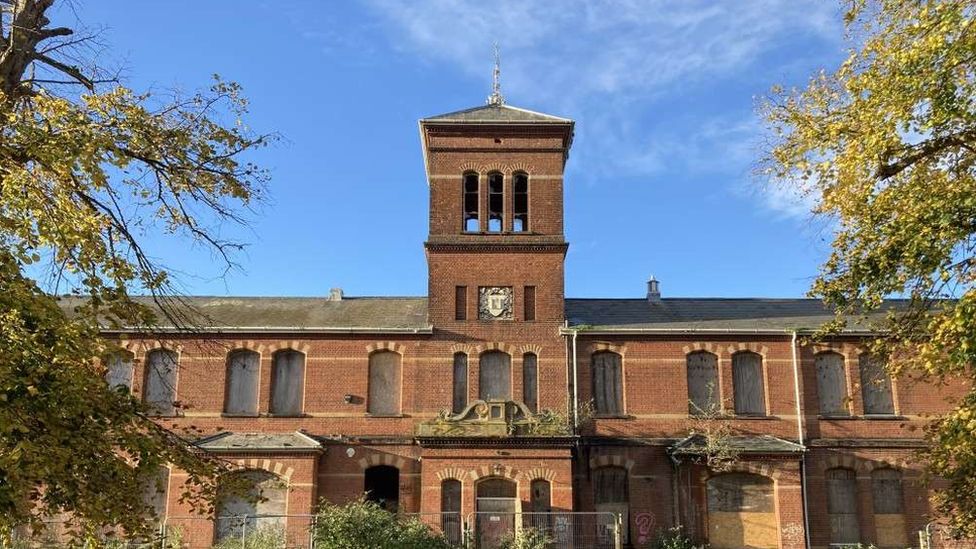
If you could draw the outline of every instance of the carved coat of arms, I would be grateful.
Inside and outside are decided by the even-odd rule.
[[[495,319],[513,319],[513,292],[511,287],[481,287],[479,290],[479,318],[488,320]]]

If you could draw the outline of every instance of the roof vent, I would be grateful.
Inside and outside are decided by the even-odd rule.
[[[343,297],[343,290],[340,288],[333,288],[330,290],[329,301],[342,301]]]
[[[661,296],[659,282],[653,275],[647,280],[647,300],[654,302],[661,300]]]

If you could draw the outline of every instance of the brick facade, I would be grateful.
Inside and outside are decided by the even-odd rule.
[[[892,383],[895,415],[864,417],[857,358],[863,350],[863,334],[814,345],[797,339],[789,328],[643,330],[598,330],[569,315],[564,291],[563,172],[573,134],[573,122],[506,107],[492,106],[420,122],[430,193],[430,231],[425,247],[430,272],[425,326],[415,329],[336,325],[274,330],[238,328],[231,333],[217,329],[150,340],[125,340],[134,360],[133,392],[143,393],[147,352],[160,347],[179,352],[176,400],[182,405],[176,417],[160,419],[163,424],[202,429],[203,433],[304,433],[322,443],[315,451],[242,450],[222,452],[242,468],[268,470],[288,484],[287,513],[310,513],[319,499],[342,503],[363,496],[367,471],[378,466],[398,470],[398,508],[405,512],[439,513],[443,481],[461,481],[461,514],[475,512],[479,483],[495,477],[515,482],[519,509],[532,506],[531,481],[548,481],[552,510],[591,511],[598,508],[597,470],[625,470],[629,544],[646,547],[658,529],[680,524],[696,539],[715,538],[717,529],[739,529],[762,547],[826,547],[832,539],[824,471],[839,466],[855,471],[860,538],[866,543],[879,539],[879,526],[903,528],[907,540],[929,520],[929,487],[919,481],[918,464],[911,458],[927,416],[947,409],[943,397],[962,394],[961,388],[941,387],[937,397],[929,387],[902,378]],[[803,443],[803,454],[748,452],[727,473],[771,482],[772,530],[746,527],[736,511],[709,510],[709,490],[717,475],[692,460],[673,460],[668,450],[691,431],[696,421],[689,416],[687,356],[699,350],[717,356],[717,397],[727,411],[734,395],[733,354],[749,351],[761,357],[764,414],[759,417],[725,416],[716,420],[729,424],[740,434]],[[593,399],[593,353],[612,352],[620,356],[622,415],[583,418],[575,432],[550,437],[418,436],[418,426],[452,407],[456,353],[467,356],[466,402],[478,401],[483,353],[498,351],[509,355],[511,400],[522,401],[526,353],[537,357],[538,409],[564,413],[574,403]],[[224,415],[228,352],[245,348],[259,353],[256,414]],[[283,348],[298,351],[305,357],[301,414],[290,418],[271,415],[273,356]],[[387,350],[399,355],[400,414],[377,417],[368,413],[370,355]],[[847,417],[820,417],[815,353],[828,350],[842,354],[850,413]],[[893,467],[902,473],[903,519],[875,516],[872,495],[872,470]],[[480,231],[463,232],[461,179],[468,171],[478,174]],[[511,288],[511,319],[482,319],[479,309],[479,288]],[[529,175],[529,231],[513,232],[511,187],[516,173]],[[504,208],[501,232],[488,232],[487,174],[498,171],[504,178]],[[174,517],[188,513],[176,500],[181,474],[172,472],[167,514]],[[464,287],[464,320],[456,319],[458,287]],[[534,309],[526,321],[526,287],[534,287]],[[655,307],[634,299],[620,307]]]

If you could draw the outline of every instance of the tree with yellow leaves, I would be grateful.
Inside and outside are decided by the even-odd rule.
[[[817,198],[816,212],[837,224],[831,253],[812,289],[843,316],[863,314],[881,308],[886,297],[906,297],[907,306],[887,315],[876,351],[886,356],[891,373],[913,372],[934,381],[961,378],[976,382],[976,106],[976,3],[972,0],[854,0],[847,9],[846,24],[853,49],[837,71],[816,75],[804,90],[777,90],[761,107],[770,129],[771,143],[762,168],[773,184],[791,185]],[[937,509],[956,527],[969,534],[976,533],[976,392],[970,392],[951,412],[933,422],[926,432],[931,446],[924,453],[931,472],[948,480],[948,487],[937,495]]]
[[[212,507],[223,462],[199,452],[187,440],[155,423],[143,403],[103,381],[105,369],[97,359],[118,350],[98,335],[104,325],[150,330],[162,314],[170,325],[193,327],[192,312],[182,306],[169,273],[143,249],[144,238],[153,234],[173,235],[207,246],[229,266],[238,244],[217,238],[220,222],[243,223],[241,212],[260,197],[267,174],[243,158],[250,151],[267,143],[270,136],[253,134],[242,121],[247,106],[237,85],[218,80],[208,91],[186,96],[157,96],[128,89],[102,69],[71,28],[50,26],[49,16],[56,0],[0,0],[0,347],[0,546],[17,526],[40,526],[45,518],[65,513],[75,518],[79,536],[93,537],[113,527],[134,536],[148,532],[153,510],[144,494],[153,488],[160,466],[173,465],[189,473],[185,497],[201,511]],[[54,294],[67,292],[80,297],[85,305],[66,313]],[[129,296],[139,293],[153,296],[154,307],[145,307]]]

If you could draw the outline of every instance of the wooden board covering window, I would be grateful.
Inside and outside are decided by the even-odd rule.
[[[762,369],[762,359],[760,355],[750,352],[742,352],[734,354],[732,361],[734,405],[736,415],[745,415],[760,416],[765,415],[765,405]]]
[[[498,351],[492,351],[481,354],[479,368],[479,399],[484,400],[511,400],[511,360],[508,354]]]
[[[370,354],[369,361],[368,396],[367,407],[368,413],[375,415],[396,415],[400,413],[401,384],[401,359],[398,353],[391,351],[381,351]]]
[[[820,413],[824,415],[848,415],[848,399],[846,387],[846,379],[843,356],[834,352],[825,352],[816,355],[815,360],[818,394]]]
[[[612,352],[599,352],[592,355],[592,385],[594,404],[596,413],[602,415],[620,415],[624,412],[622,399],[623,395],[622,382],[621,356]]]
[[[600,468],[593,471],[592,479],[594,492],[594,509],[600,513],[616,513],[620,515],[622,520],[622,536],[624,543],[629,543],[629,494],[628,473],[625,468],[614,466]]]
[[[523,371],[523,403],[533,412],[537,412],[538,400],[538,373],[537,358],[535,354],[531,353],[526,353],[523,357],[523,361],[522,365]]]
[[[536,297],[536,290],[535,286],[524,286],[524,320],[529,321],[535,321]]]
[[[255,351],[241,350],[232,352],[228,357],[225,408],[225,413],[232,414],[257,414],[257,397],[260,355]]]
[[[275,415],[288,416],[296,416],[301,414],[304,391],[305,363],[303,354],[293,350],[284,350],[276,353],[273,357],[272,380],[271,413]]]
[[[176,352],[164,349],[155,349],[148,354],[145,381],[144,400],[149,406],[152,413],[163,416],[170,416],[175,414],[176,387],[178,372],[178,356]]]
[[[902,475],[900,471],[889,468],[875,469],[871,474],[873,507],[875,526],[877,533],[876,545],[880,547],[905,547],[907,543],[907,537],[904,510]]]
[[[830,539],[831,543],[845,544],[849,543],[854,544],[860,542],[860,533],[857,509],[857,495],[856,474],[854,470],[843,468],[834,468],[826,471],[825,478],[827,497],[827,511],[830,523]]]
[[[113,388],[121,385],[131,390],[134,370],[132,355],[125,353],[117,353],[110,356],[106,359],[107,371],[105,375],[106,382]]]
[[[772,479],[763,476],[747,473],[729,473],[713,477],[707,481],[707,508],[709,543],[715,549],[739,549],[743,548],[774,549],[779,547],[779,531],[776,514]]]
[[[467,304],[467,286],[456,286],[455,291],[455,320],[466,320]]]
[[[689,414],[698,415],[717,412],[720,408],[719,401],[718,371],[716,355],[703,351],[687,354],[687,376],[689,407]]]
[[[859,366],[862,398],[865,415],[889,415],[894,414],[894,409],[891,384],[891,380],[880,361],[866,353],[859,356]]]
[[[459,413],[467,406],[468,392],[468,356],[464,353],[455,353],[453,364],[453,388],[452,409],[453,413]]]

